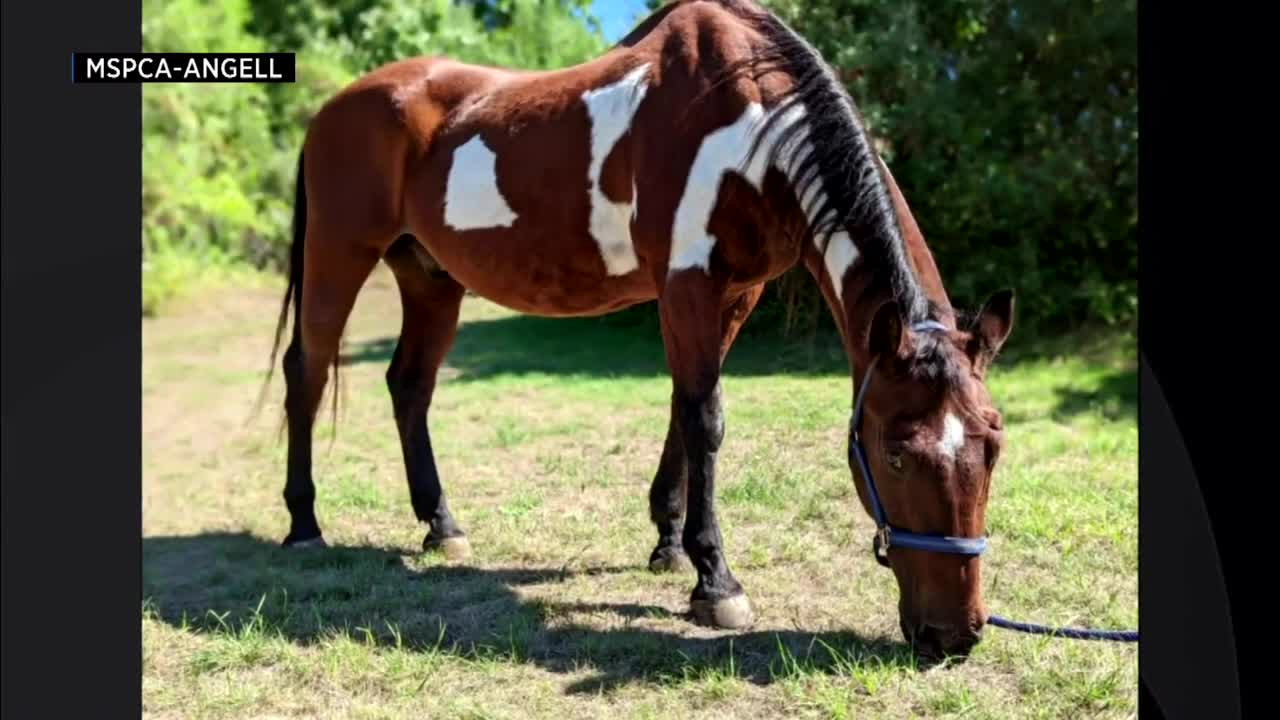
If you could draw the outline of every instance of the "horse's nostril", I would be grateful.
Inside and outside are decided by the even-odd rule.
[[[964,656],[970,653],[980,640],[980,633],[963,632],[957,634],[947,643],[946,650],[949,654]]]
[[[941,641],[942,649],[947,655],[961,658],[967,657],[980,641],[982,632],[980,628],[965,627],[957,629],[941,631]]]
[[[920,625],[907,635],[909,640],[919,654],[927,658],[936,658],[942,655],[941,635],[937,627],[926,625]]]
[[[904,635],[919,655],[930,660],[938,660],[948,656],[959,659],[967,657],[980,640],[982,631],[967,628],[959,630],[953,628],[924,624],[909,627],[904,623],[902,624]]]

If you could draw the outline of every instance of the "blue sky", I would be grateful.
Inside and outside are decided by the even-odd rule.
[[[594,0],[591,9],[592,13],[600,19],[606,40],[613,42],[619,39],[629,31],[647,12],[644,0]]]

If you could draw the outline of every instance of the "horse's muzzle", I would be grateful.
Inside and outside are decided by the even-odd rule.
[[[981,639],[982,632],[981,628],[959,627],[949,627],[924,624],[913,628],[903,623],[902,628],[905,638],[913,645],[915,650],[921,657],[931,661],[937,661],[946,658],[966,658]]]

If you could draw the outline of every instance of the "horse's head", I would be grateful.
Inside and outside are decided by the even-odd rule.
[[[1012,328],[1013,293],[1007,290],[993,295],[970,326],[953,332],[938,324],[921,327],[904,326],[899,306],[891,301],[880,306],[869,327],[865,346],[870,368],[861,375],[850,437],[850,463],[864,508],[883,526],[875,541],[878,557],[893,570],[900,588],[900,623],[903,633],[925,656],[966,655],[977,642],[986,618],[980,586],[980,553],[984,546],[985,510],[991,478],[1003,444],[1001,418],[985,387],[986,370]],[[868,466],[873,483],[869,488],[863,465]]]

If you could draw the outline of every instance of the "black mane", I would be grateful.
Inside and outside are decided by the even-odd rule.
[[[793,86],[772,110],[747,158],[755,154],[775,123],[796,105],[804,107],[803,120],[780,129],[770,150],[770,163],[804,131],[813,151],[791,165],[788,172],[798,196],[803,199],[816,188],[806,212],[813,221],[809,230],[824,251],[832,233],[846,229],[855,240],[861,257],[883,271],[893,297],[900,305],[907,324],[930,318],[931,306],[919,285],[907,257],[901,230],[877,157],[857,107],[819,52],[775,15],[740,0],[716,0],[721,5],[752,25],[770,42],[749,59],[729,68],[729,75],[750,67],[757,77],[779,71],[793,79]]]

